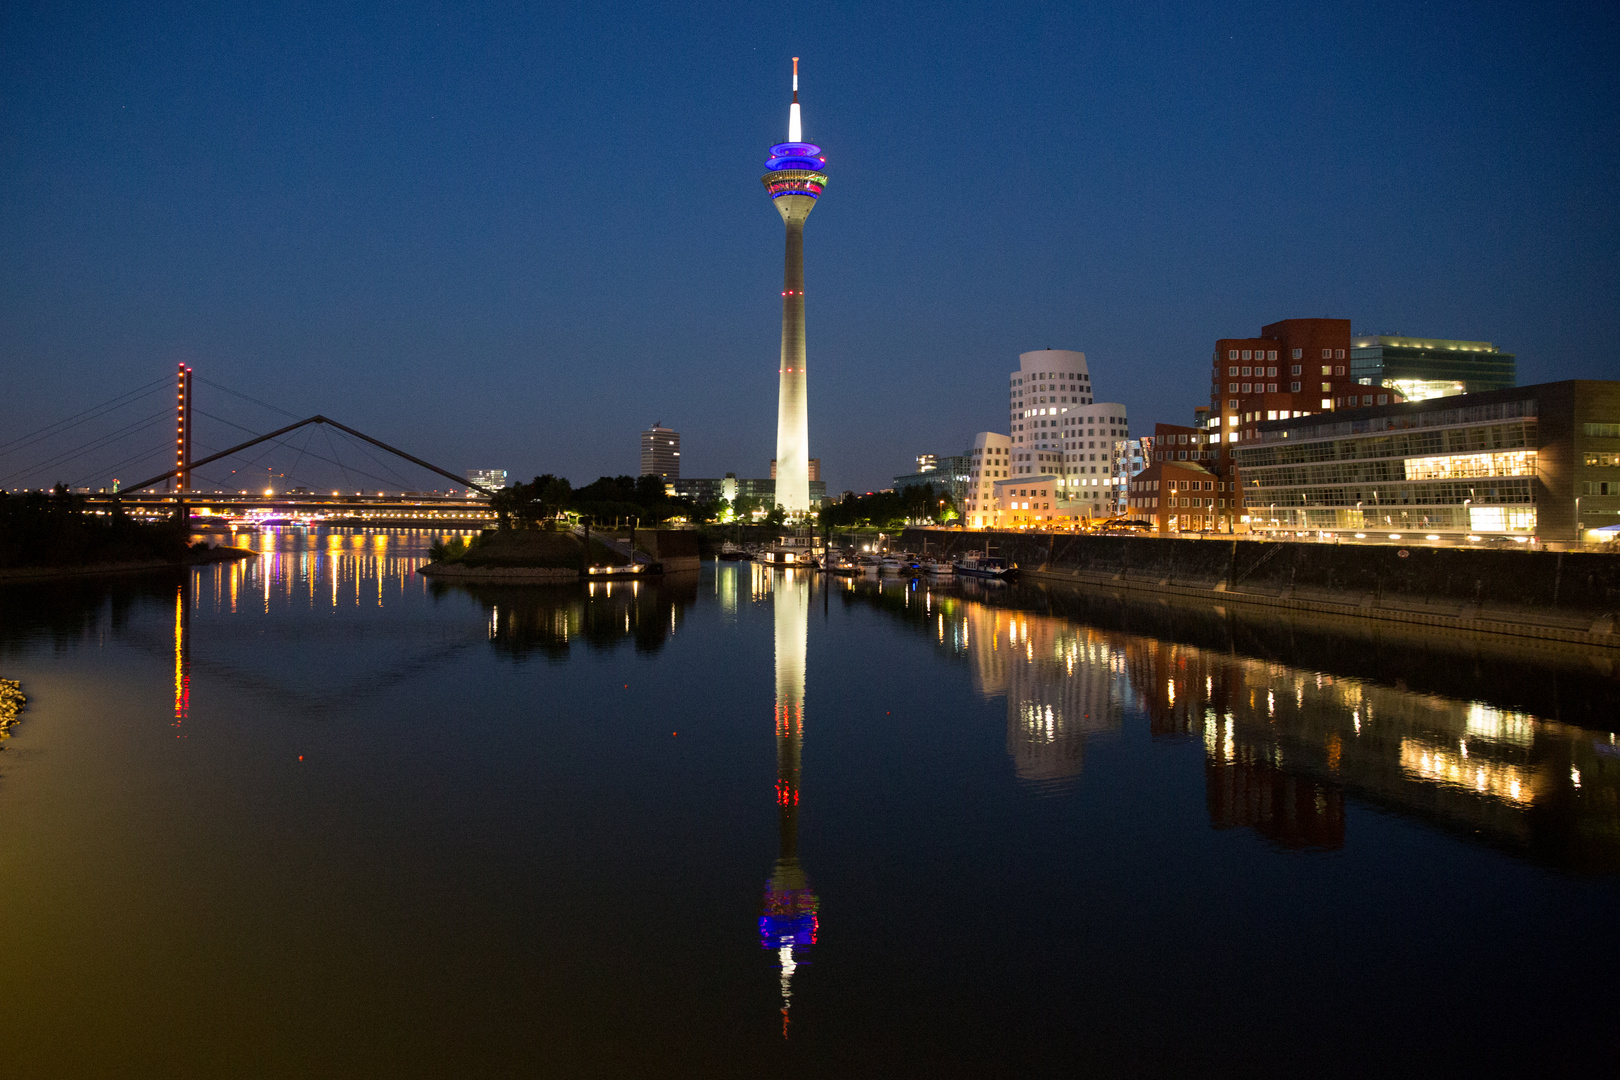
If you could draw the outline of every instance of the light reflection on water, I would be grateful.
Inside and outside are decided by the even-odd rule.
[[[932,630],[938,647],[967,660],[976,692],[1006,701],[1007,749],[1016,776],[1044,794],[1062,793],[1081,775],[1088,743],[1120,733],[1127,717],[1139,717],[1154,740],[1202,742],[1210,824],[1216,828],[1247,827],[1283,847],[1335,849],[1345,846],[1345,795],[1575,870],[1620,872],[1620,751],[1614,730],[1594,731],[1479,701],[1457,700],[1355,677],[1301,669],[1271,660],[1092,626],[1012,606],[1039,601],[1037,592],[868,580],[843,584],[841,592],[899,610],[917,631]],[[1611,661],[1599,655],[1592,660],[1612,696]],[[1532,660],[1526,676],[1539,679],[1546,673]]]
[[[1322,1044],[1371,1068],[1395,1060],[1313,1027],[1368,1000],[1431,1007],[1438,990],[1529,1016],[1542,1006],[1523,989],[1563,973],[1579,949],[1611,954],[1590,914],[1620,897],[1620,751],[1613,732],[1544,715],[1524,698],[1469,698],[1441,691],[1478,671],[1478,659],[1434,652],[1430,681],[1369,675],[1366,650],[1339,642],[1342,662],[1288,663],[1283,641],[1308,654],[1306,638],[1198,611],[1128,605],[1037,588],[833,579],[739,563],[648,581],[522,587],[438,586],[417,574],[429,537],[400,532],[264,533],[250,540],[260,557],[165,578],[0,591],[0,672],[42,687],[12,744],[29,754],[0,771],[0,809],[25,823],[0,850],[0,902],[19,912],[38,883],[85,868],[56,856],[105,841],[68,827],[80,802],[107,803],[116,822],[160,822],[174,852],[254,836],[245,854],[171,867],[168,846],[145,855],[184,892],[223,896],[261,853],[276,852],[277,877],[210,916],[310,938],[311,951],[272,977],[225,983],[252,1011],[287,1012],[283,989],[352,969],[341,1030],[299,1021],[264,1059],[286,1074],[330,1062],[357,1030],[395,1075],[491,1071],[541,1062],[582,1074],[611,1059],[623,1074],[703,1075],[793,1061],[810,1070],[990,1072],[1021,1016],[1060,1012],[1063,1023],[1023,1052],[1033,1070],[1100,1060],[1102,1071],[1142,1072],[1099,1049],[1121,1041],[1169,1045],[1210,1073],[1229,1061],[1195,1018],[1163,1015],[1165,995],[1312,993],[1313,1023],[1285,1020],[1285,1008],[1224,1009],[1223,1023],[1309,1059]],[[1398,940],[1489,933],[1492,892],[1506,881],[1524,910],[1577,911],[1558,925],[1529,919],[1516,983],[1473,983],[1462,958],[1428,954],[1422,978],[1392,965]],[[83,1005],[21,991],[44,976],[14,924],[0,945],[19,957],[0,989],[23,1004],[20,1052],[45,1075],[71,1062],[60,1019]],[[1580,716],[1613,700],[1613,674],[1584,656],[1518,660],[1524,673],[1560,681],[1559,710]],[[121,920],[165,955],[187,955],[195,929],[106,869]],[[1372,924],[1335,867],[1346,859],[1375,895],[1404,894],[1420,874],[1445,911]],[[154,756],[135,726],[102,718],[141,713],[153,668],[174,757]],[[70,890],[31,940],[55,943],[108,916]],[[340,896],[359,907],[376,945],[301,927]],[[117,746],[128,783],[74,767],[76,730]],[[99,953],[72,960],[71,978],[128,997],[130,976]],[[1347,937],[1338,967],[1320,971],[1310,929],[1327,923]],[[230,969],[267,964],[262,933],[217,948]],[[116,1066],[127,1030],[78,1017],[108,1049],[96,1061]],[[1612,988],[1575,981],[1577,1009],[1613,1006]],[[481,1036],[476,1051],[443,1039],[442,1019]],[[428,957],[418,975],[389,974],[404,950]],[[1273,960],[1250,976],[1232,940]],[[1363,962],[1384,973],[1375,992],[1353,972]],[[214,994],[218,974],[175,993]]]

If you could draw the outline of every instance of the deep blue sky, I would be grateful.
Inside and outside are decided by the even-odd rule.
[[[656,419],[683,432],[686,475],[764,475],[774,447],[782,227],[758,180],[768,145],[784,137],[790,55],[802,56],[805,134],[825,148],[832,180],[806,232],[812,444],[833,490],[883,485],[918,452],[954,453],[979,429],[1005,430],[1005,374],[1027,348],[1085,350],[1100,397],[1125,401],[1138,432],[1205,402],[1212,342],[1284,317],[1348,317],[1358,330],[1486,339],[1518,354],[1521,382],[1620,375],[1620,183],[1620,6],[1410,2],[1389,4],[820,4],[642,5],[412,4],[4,5],[0,30],[0,440],[169,373],[175,363],[304,416],[319,410],[454,469],[488,465],[588,479],[636,469],[637,431]],[[201,387],[198,405],[263,431],[277,419]],[[203,420],[198,440],[221,447],[237,433]]]

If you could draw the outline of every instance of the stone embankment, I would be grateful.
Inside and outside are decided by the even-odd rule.
[[[1007,533],[960,533],[947,530],[917,529],[906,531],[900,542],[909,550],[954,555],[983,550],[1015,561],[1026,580],[1065,582],[1114,590],[1198,597],[1224,604],[1241,604],[1620,648],[1616,624],[1620,608],[1620,558],[1607,554],[1385,545]]]

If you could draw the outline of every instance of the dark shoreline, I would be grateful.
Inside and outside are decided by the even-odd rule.
[[[257,553],[247,549],[223,546],[188,552],[180,560],[142,560],[114,563],[98,563],[68,566],[21,567],[0,569],[0,584],[35,581],[151,572],[161,570],[173,570],[255,557]]]

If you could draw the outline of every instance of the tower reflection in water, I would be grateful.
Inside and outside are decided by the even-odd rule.
[[[187,573],[177,586],[174,622],[174,725],[177,739],[185,736],[184,725],[190,714],[190,649],[191,599],[193,575]]]
[[[756,575],[770,575],[774,610],[775,654],[775,730],[777,757],[776,796],[779,826],[779,857],[766,887],[759,925],[762,948],[776,952],[780,968],[782,1035],[788,1036],[792,993],[791,981],[798,965],[807,962],[807,949],[816,943],[818,899],[811,890],[797,853],[797,819],[800,797],[800,767],[804,728],[804,703],[809,594],[809,573],[790,570],[771,571],[757,566]]]

